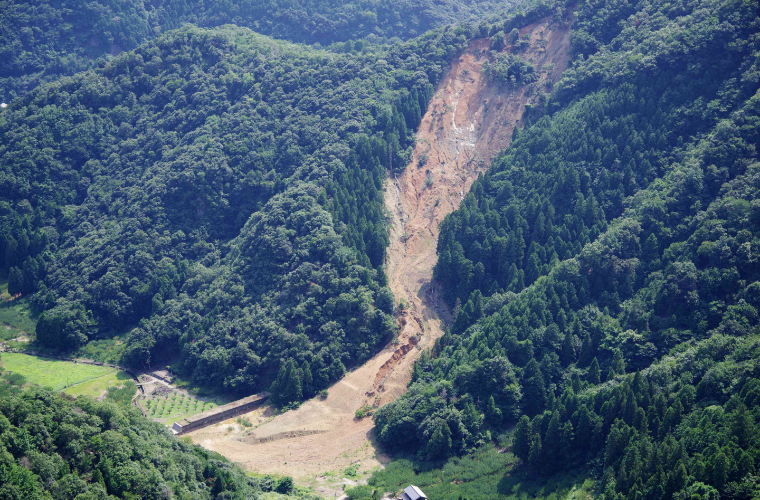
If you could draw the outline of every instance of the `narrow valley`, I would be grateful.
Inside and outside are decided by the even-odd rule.
[[[348,373],[331,387],[325,400],[317,397],[305,402],[297,409],[275,416],[265,408],[248,415],[254,426],[247,428],[236,423],[224,422],[189,434],[195,443],[216,451],[258,473],[275,473],[292,475],[298,483],[315,485],[318,491],[331,495],[337,491],[333,487],[320,484],[325,473],[355,466],[364,473],[388,461],[374,444],[372,418],[355,418],[356,410],[366,406],[376,407],[394,400],[404,393],[410,380],[413,366],[423,350],[432,346],[452,318],[432,279],[439,223],[458,206],[479,173],[485,171],[499,151],[508,147],[514,127],[520,123],[526,104],[535,103],[539,94],[550,90],[568,64],[570,25],[559,27],[546,18],[521,30],[520,36],[531,41],[519,54],[533,62],[540,75],[538,82],[513,88],[490,80],[481,70],[488,59],[489,39],[476,39],[455,60],[439,85],[417,132],[417,142],[411,161],[397,177],[392,174],[386,182],[385,199],[392,220],[387,267],[389,282],[397,301],[403,304],[397,315],[400,328],[399,336],[362,366]]]

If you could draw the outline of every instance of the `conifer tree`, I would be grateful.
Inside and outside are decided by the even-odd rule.
[[[617,375],[625,375],[625,363],[622,352],[618,349],[615,349],[612,366],[611,367],[613,373]]]
[[[13,266],[9,271],[8,284],[8,293],[11,295],[15,295],[24,291],[24,279],[22,271],[17,267]]]
[[[308,398],[314,396],[313,377],[310,366],[308,362],[305,359],[299,371],[301,375],[301,383],[304,397]]]
[[[654,260],[659,258],[659,244],[657,238],[653,232],[646,240],[642,248],[642,259],[646,262],[650,262]]]
[[[565,333],[562,352],[562,361],[565,366],[572,364],[576,361],[575,348],[573,342],[573,336],[570,330]]]
[[[489,398],[486,409],[486,417],[488,421],[494,425],[500,424],[502,420],[502,412],[500,408],[496,406],[495,401],[492,394]]]
[[[578,372],[574,372],[571,381],[571,383],[573,391],[577,394],[582,390],[583,385]]]
[[[519,421],[516,427],[514,436],[512,449],[515,456],[525,461],[527,460],[529,455],[531,446],[532,430],[530,419],[524,415]]]
[[[531,468],[535,470],[541,470],[542,460],[543,459],[542,452],[542,445],[540,436],[538,433],[534,433],[532,438],[531,445],[528,458],[528,463]]]
[[[280,404],[280,395],[283,388],[285,384],[285,380],[287,376],[287,369],[288,363],[281,365],[277,376],[275,380],[272,384],[270,388],[272,395],[272,401],[276,404]]]
[[[666,488],[666,494],[672,495],[683,489],[686,485],[688,478],[685,466],[681,460],[679,460],[674,469],[668,476]]]
[[[272,385],[271,390],[273,397],[273,401],[280,406],[285,406],[291,403],[300,401],[303,395],[301,381],[298,376],[298,369],[294,360],[292,358],[282,365],[275,381]]]
[[[326,367],[323,358],[320,356],[316,356],[318,357],[313,358],[313,366],[311,369],[313,377],[314,390],[316,391],[327,387],[329,382],[328,367]]]
[[[728,479],[730,467],[729,459],[723,451],[720,451],[714,458],[712,462],[711,473],[711,482],[718,490],[722,490]]]
[[[735,411],[733,421],[733,433],[736,437],[738,442],[741,447],[746,447],[755,439],[756,431],[754,424],[754,420],[747,410],[747,407],[742,403],[740,403]]]
[[[545,470],[550,471],[554,470],[558,460],[561,460],[562,450],[561,446],[563,441],[559,411],[553,411],[546,433],[544,447],[544,466]]]
[[[589,383],[594,384],[598,384],[601,382],[600,377],[601,377],[601,373],[600,367],[598,361],[596,357],[594,357],[589,368],[588,375],[588,379]]]
[[[589,448],[592,438],[594,430],[594,421],[592,420],[592,416],[586,405],[582,405],[578,410],[579,415],[577,423],[576,436],[579,446],[584,450]]]
[[[544,410],[546,406],[547,398],[545,383],[544,378],[539,365],[535,358],[532,358],[526,367],[524,372],[523,391],[526,408],[525,410],[528,415],[535,415]]]
[[[593,358],[593,350],[592,343],[590,335],[586,332],[583,337],[580,353],[578,359],[577,365],[580,367],[584,367],[588,366],[591,362]]]
[[[448,457],[452,448],[451,432],[447,423],[441,419],[438,426],[434,432],[426,448],[427,454],[430,459],[442,459]]]
[[[287,403],[296,402],[300,401],[303,397],[301,381],[298,376],[298,370],[295,361],[291,358],[288,363],[288,373],[286,379],[286,383],[283,391],[283,395]]]

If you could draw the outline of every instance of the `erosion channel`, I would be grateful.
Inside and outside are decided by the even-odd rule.
[[[218,452],[256,472],[292,475],[300,484],[311,484],[330,496],[337,492],[334,486],[319,485],[327,471],[341,472],[353,464],[363,473],[387,461],[372,441],[372,418],[355,419],[356,410],[366,405],[380,406],[402,395],[410,379],[413,365],[423,349],[431,346],[442,335],[445,323],[452,319],[432,278],[439,224],[447,214],[456,209],[478,175],[485,170],[500,150],[508,147],[513,129],[521,120],[526,106],[552,87],[568,64],[570,26],[556,26],[547,19],[520,30],[521,37],[530,39],[529,45],[518,54],[534,64],[541,78],[529,86],[505,86],[489,80],[482,70],[489,56],[489,39],[476,40],[455,59],[438,87],[418,130],[416,147],[409,165],[397,176],[392,172],[386,184],[386,205],[393,218],[387,270],[390,283],[397,300],[405,304],[399,315],[400,335],[365,364],[353,370],[331,387],[326,399],[314,398],[295,410],[273,417],[271,409],[262,409],[247,415],[253,427],[245,427],[232,420],[190,433],[193,441]]]

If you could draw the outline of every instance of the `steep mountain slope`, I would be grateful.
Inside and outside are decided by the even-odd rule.
[[[503,53],[513,52],[532,62],[541,76],[530,85],[502,84],[484,74],[484,65],[492,58],[488,50],[491,43],[489,39],[477,39],[452,63],[452,67],[439,86],[420,125],[415,149],[409,166],[397,179],[391,178],[385,193],[386,204],[394,217],[390,240],[388,269],[389,285],[398,299],[407,303],[401,317],[400,350],[409,349],[421,339],[435,341],[444,333],[438,315],[446,322],[450,322],[450,314],[440,298],[440,289],[432,283],[432,268],[436,258],[435,249],[440,224],[443,218],[458,207],[464,194],[498,152],[509,145],[513,129],[521,120],[526,106],[537,105],[542,92],[551,88],[568,64],[570,23],[558,24],[554,19],[547,18],[519,30],[520,37],[529,42],[518,50],[510,45]],[[375,391],[393,390],[395,398],[403,392],[408,384],[408,370],[400,378],[394,373],[388,381],[385,370],[376,381]]]
[[[259,378],[285,359],[312,349],[323,361],[313,358],[315,390],[342,374],[344,364],[365,360],[375,346],[393,333],[392,296],[382,288],[382,262],[388,235],[383,225],[382,182],[387,162],[403,156],[428,83],[425,68],[435,74],[435,57],[423,63],[408,46],[382,53],[396,62],[392,73],[380,55],[344,55],[280,44],[240,27],[211,32],[189,27],[120,57],[103,68],[37,90],[0,113],[3,210],[2,251],[13,294],[38,291],[34,303],[41,312],[37,341],[48,347],[71,350],[96,337],[136,326],[141,319],[153,318],[132,332],[123,361],[137,367],[178,354],[177,345],[184,346],[185,371],[199,383],[241,392],[254,391]],[[416,50],[454,51],[438,34],[427,38]],[[419,83],[421,89],[404,90],[400,80]],[[349,359],[345,340],[357,347]],[[268,362],[264,351],[282,351]]]
[[[507,151],[476,181],[460,207],[442,222],[435,273],[448,303],[460,310],[450,332],[417,363],[410,391],[375,414],[379,441],[386,450],[416,453],[419,458],[434,460],[465,453],[507,429],[511,450],[534,477],[543,478],[578,467],[597,479],[603,498],[751,498],[757,494],[758,402],[756,398],[760,275],[756,257],[760,244],[758,201],[759,48],[757,7],[746,2],[708,1],[701,2],[581,3],[571,39],[579,56],[548,99],[545,116],[533,115]],[[441,493],[456,499],[455,486]]]
[[[0,109],[0,269],[12,295],[27,294],[39,315],[35,343],[63,351],[128,332],[122,361],[138,368],[167,362],[188,381],[213,390],[244,394],[271,388],[277,407],[297,407],[249,431],[238,425],[201,431],[193,438],[257,470],[310,474],[383,459],[380,450],[417,458],[403,466],[427,471],[442,464],[437,496],[456,499],[461,476],[489,475],[480,497],[527,495],[507,475],[544,480],[556,473],[594,479],[604,500],[751,499],[759,495],[760,351],[760,177],[757,147],[760,127],[760,25],[756,2],[745,0],[589,0],[578,4],[544,0],[492,22],[442,27],[408,42],[383,47],[350,41],[325,50],[276,41],[240,27],[184,28],[161,35],[147,11],[171,6],[178,22],[190,10],[212,24],[256,11],[253,3],[88,3],[79,28],[41,2],[2,4],[10,85],[26,89],[66,71],[93,68],[86,59],[154,35],[156,39],[96,64],[96,68],[40,86]],[[21,488],[2,495],[20,498],[54,486],[53,497],[104,496],[106,490],[160,497],[173,494],[163,486],[178,476],[164,458],[183,447],[166,435],[109,457],[98,433],[119,444],[145,429],[144,421],[89,419],[88,440],[63,436],[81,446],[67,454],[79,477],[60,466],[39,480],[29,448],[44,445],[59,406],[78,416],[92,409],[34,396],[3,398],[0,410],[15,419],[3,427],[2,479]],[[177,496],[199,496],[243,497],[254,487],[229,467],[208,462],[201,474],[179,483]],[[339,20],[322,31],[319,9],[282,18],[279,4],[268,5],[272,28],[310,18],[307,36],[343,36]],[[415,30],[414,4],[404,3],[387,34]],[[505,455],[483,468],[445,464],[478,448],[478,456]],[[52,27],[24,29],[26,7]],[[359,3],[328,5],[338,19]],[[142,445],[168,451],[161,458],[139,455]],[[374,414],[375,427],[360,415],[384,403]],[[323,401],[312,397],[335,381]],[[62,63],[56,53],[79,53]],[[591,482],[571,494],[587,495]],[[55,449],[42,449],[56,464]]]
[[[277,382],[274,401],[283,406],[309,397],[343,375],[345,368],[365,361],[395,334],[393,293],[387,288],[384,266],[388,237],[382,191],[385,172],[407,163],[413,152],[413,133],[449,60],[471,40],[527,24],[552,13],[552,4],[540,3],[491,24],[440,29],[412,41],[367,52],[340,53],[279,42],[236,26],[207,30],[187,26],[104,63],[103,67],[39,88],[0,111],[0,218],[0,251],[11,294],[33,294],[33,306],[41,313],[35,341],[47,348],[73,350],[90,341],[129,331],[122,362],[138,368],[161,362],[175,362],[174,369],[197,385],[242,394],[259,391]]]
[[[217,451],[255,471],[285,473],[304,480],[331,470],[342,470],[359,460],[365,470],[379,464],[378,452],[370,438],[372,427],[371,419],[355,419],[355,411],[365,406],[373,407],[394,400],[404,392],[422,348],[431,347],[442,334],[444,326],[439,318],[448,314],[442,301],[437,301],[431,281],[438,221],[458,206],[462,191],[468,187],[501,147],[506,146],[525,106],[538,98],[541,90],[552,85],[566,65],[569,54],[569,25],[559,25],[550,17],[520,29],[523,38],[530,39],[530,45],[520,52],[523,57],[533,59],[539,70],[547,64],[554,64],[554,70],[544,73],[536,83],[511,88],[487,78],[482,69],[488,58],[489,39],[476,39],[454,59],[437,88],[417,133],[417,144],[409,164],[397,178],[391,176],[386,183],[386,203],[394,215],[387,265],[390,286],[397,298],[408,303],[397,316],[402,327],[398,339],[360,367],[351,371],[330,388],[326,400],[312,399],[296,409],[271,419],[262,418],[262,424],[250,433],[227,433],[224,425],[189,433],[195,442]],[[426,185],[426,167],[436,179],[431,186]],[[432,159],[423,168],[419,165],[423,153]],[[483,99],[491,99],[502,104],[486,107]],[[442,113],[448,107],[458,109],[452,116]],[[482,161],[472,162],[476,154]]]

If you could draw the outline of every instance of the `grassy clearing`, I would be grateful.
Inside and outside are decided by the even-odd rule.
[[[75,357],[90,359],[114,364],[118,363],[126,347],[124,340],[128,334],[122,334],[109,339],[104,339],[91,341],[81,348],[75,353]]]
[[[98,396],[111,385],[122,385],[124,380],[131,378],[125,373],[112,368],[64,361],[45,359],[18,353],[3,353],[0,358],[4,370],[23,375],[29,383],[35,384],[56,391],[63,391],[73,395],[85,394]],[[85,383],[89,384],[82,387],[76,387]]]
[[[15,338],[24,335],[33,337],[36,326],[36,320],[32,318],[27,297],[13,300],[7,292],[7,282],[0,282],[0,341]]]
[[[18,394],[21,392],[21,388],[24,384],[26,382],[24,378],[17,374],[5,373],[0,376],[0,398]]]
[[[211,401],[203,401],[178,391],[173,391],[167,394],[157,395],[152,395],[142,401],[143,406],[148,410],[148,417],[156,419],[161,419],[170,424],[196,414],[213,409],[218,406],[218,403]]]
[[[28,298],[24,297],[13,300],[7,292],[7,282],[0,282],[0,341],[7,341],[22,336],[26,336],[34,340],[37,320],[33,318],[30,310]],[[126,330],[111,338],[91,341],[71,355],[76,357],[117,364],[126,346],[124,341],[128,334]],[[9,342],[7,346],[23,350],[30,347],[29,343]],[[33,350],[40,352],[53,354],[58,351],[43,348],[42,346],[34,345]]]
[[[410,484],[418,485],[429,497],[439,500],[456,500],[463,498],[470,500],[490,499],[521,500],[536,498],[548,500],[584,500],[591,498],[594,487],[594,482],[585,478],[582,474],[568,474],[555,476],[543,481],[535,481],[522,467],[515,468],[517,460],[511,453],[502,453],[492,445],[487,445],[466,456],[453,458],[442,464],[433,464],[408,460],[394,460],[383,469],[375,472],[369,481],[369,486],[360,487],[353,491],[349,490],[349,499],[368,499],[385,492],[397,493]]]
[[[122,386],[133,380],[126,372],[115,370],[113,372],[91,380],[73,386],[66,389],[65,392],[73,396],[85,395],[97,398],[109,389]],[[135,394],[133,389],[132,394]]]

